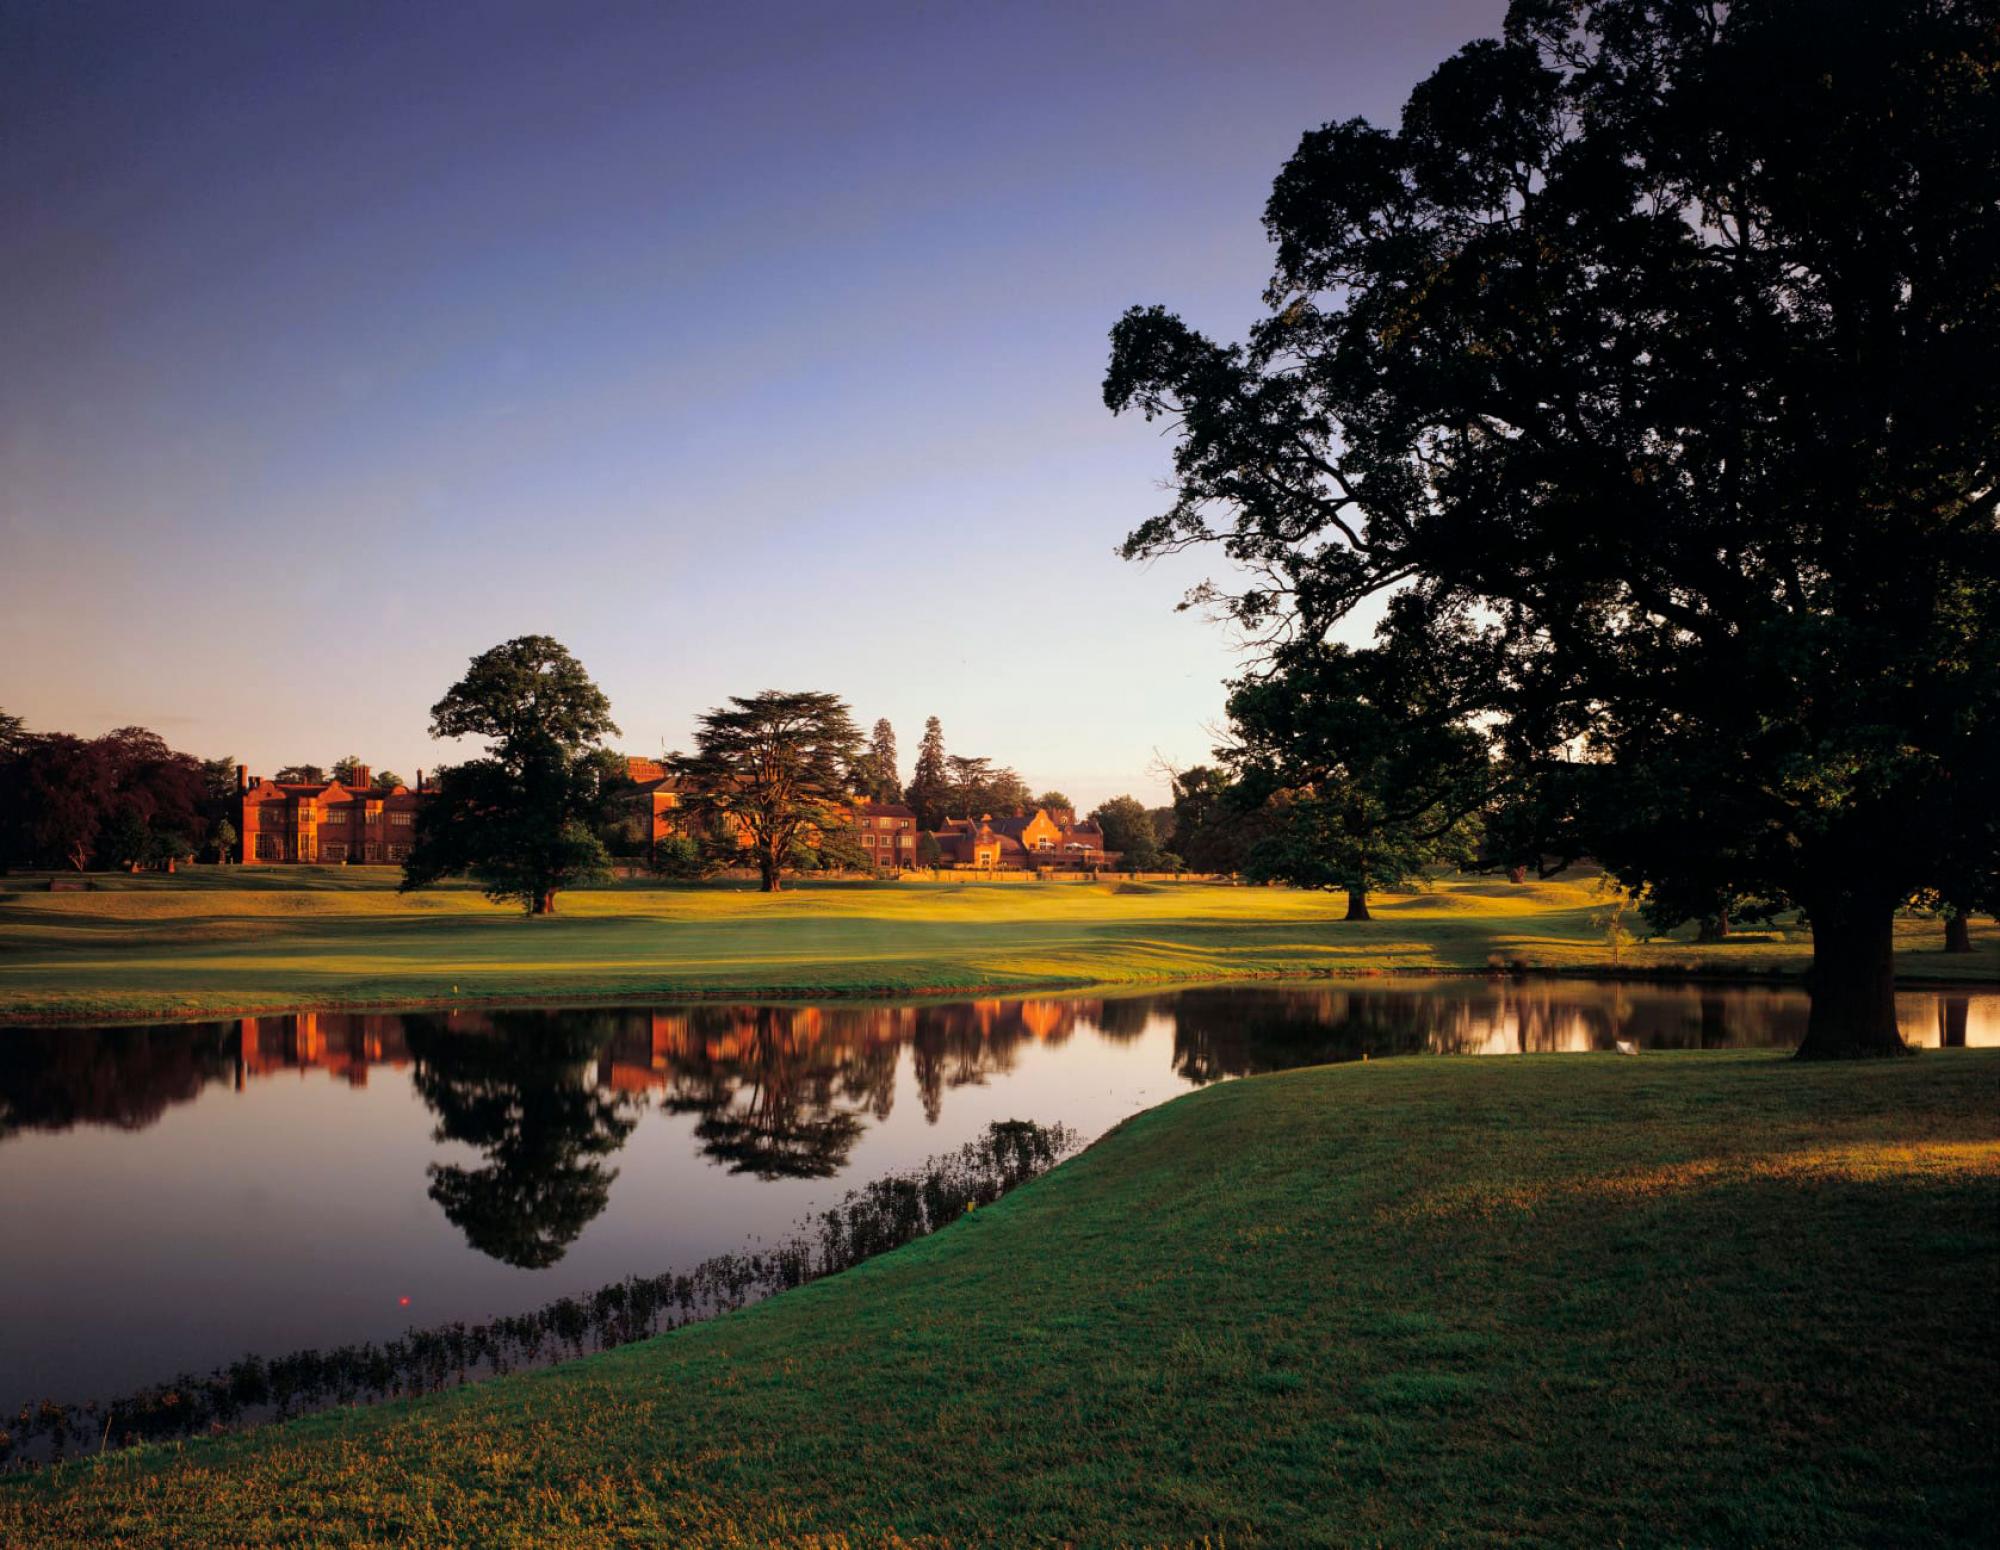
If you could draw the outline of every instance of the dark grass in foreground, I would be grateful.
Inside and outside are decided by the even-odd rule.
[[[1949,1051],[1905,1061],[1809,1067],[1769,1054],[1395,1060],[1286,1073],[1213,1087],[1145,1114],[1050,1176],[914,1245],[728,1318],[546,1372],[183,1448],[137,1450],[0,1488],[0,1543],[784,1544],[1025,1543],[1429,1544],[1971,1544],[1991,1541],[2000,1404],[2000,1052]]]

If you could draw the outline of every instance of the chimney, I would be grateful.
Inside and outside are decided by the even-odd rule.
[[[416,772],[415,791],[421,794],[424,790],[424,773],[420,766]]]
[[[246,765],[238,764],[236,768],[236,783],[239,794],[245,792],[249,784]]]
[[[354,786],[363,790],[369,789],[371,772],[370,767],[365,764],[358,764],[354,769],[353,782]]]

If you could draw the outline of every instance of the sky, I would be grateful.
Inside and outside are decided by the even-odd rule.
[[[1127,305],[1163,302],[1211,333],[1237,339],[1255,317],[1270,260],[1258,218],[1272,178],[1306,128],[1356,114],[1391,125],[1411,86],[1462,43],[1498,29],[1501,0],[1228,4],[575,4],[0,0],[0,705],[42,731],[149,725],[178,747],[271,770],[351,754],[407,775],[464,752],[427,738],[428,710],[481,649],[528,632],[560,638],[609,695],[628,753],[687,747],[701,710],[765,688],[829,689],[897,730],[905,778],[927,715],[940,717],[949,752],[989,756],[1087,806],[1122,791],[1164,801],[1164,770],[1207,759],[1240,656],[1227,628],[1174,606],[1220,555],[1134,565],[1114,553],[1127,531],[1165,505],[1172,441],[1101,403],[1108,329]]]

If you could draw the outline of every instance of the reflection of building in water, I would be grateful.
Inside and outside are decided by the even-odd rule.
[[[240,1091],[248,1079],[285,1071],[324,1070],[357,1087],[366,1086],[370,1067],[382,1065],[403,1069],[411,1059],[406,1036],[406,1018],[399,1014],[301,1013],[279,1017],[244,1018],[239,1021],[235,1085]]]
[[[671,1009],[557,1012],[307,1013],[171,1026],[11,1030],[0,1042],[0,1136],[90,1123],[141,1129],[214,1083],[233,1079],[238,1090],[281,1073],[322,1072],[360,1088],[374,1066],[412,1066],[411,1026],[503,1039],[509,1019],[530,1014],[582,1030],[575,1080],[635,1099],[652,1093],[676,1108],[713,1108],[717,1139],[743,1122],[772,1134],[838,1113],[888,1117],[904,1047],[926,1117],[938,1120],[945,1091],[1007,1073],[1027,1045],[1059,1046],[1082,1030],[1121,1043],[1161,1027],[1172,1032],[1175,1070],[1190,1082],[1308,1063],[1396,1053],[1544,1053],[1609,1049],[1622,1038],[1649,1048],[1789,1047],[1802,1038],[1808,1002],[1797,989],[1465,978],[1325,982],[1309,990],[1269,987],[1212,988],[1098,999],[1041,998],[890,1005],[855,1002],[772,1008],[715,1004]],[[2000,1046],[2000,994],[1905,992],[1896,997],[1900,1027],[1912,1046]]]

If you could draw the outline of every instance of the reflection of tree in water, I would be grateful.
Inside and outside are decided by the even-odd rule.
[[[1176,1068],[1193,1083],[1308,1064],[1403,1053],[1545,1053],[1611,1049],[1623,1038],[1650,1049],[1794,1045],[1803,1032],[1804,1001],[1796,992],[1581,985],[1573,982],[1459,980],[1423,988],[1389,985],[1325,991],[1211,990],[1185,992],[1176,1011]]]
[[[1065,1042],[1079,1021],[1087,1020],[1101,1003],[1062,1000],[1020,1001],[987,1000],[918,1007],[912,1042],[914,1074],[927,1121],[935,1125],[941,1114],[944,1089],[985,1083],[987,1077],[1012,1070],[1020,1047],[1035,1041],[1058,1043]]]
[[[704,1153],[736,1172],[767,1178],[826,1178],[840,1171],[864,1126],[855,1107],[886,1115],[892,1105],[897,1047],[894,1038],[849,1042],[862,1028],[828,1028],[825,1023],[861,1023],[884,1012],[843,1015],[812,1008],[718,1008],[695,1009],[686,1015],[691,1047],[679,1055],[669,1076],[668,1108],[697,1115],[695,1132]]]
[[[1147,995],[1115,998],[1089,1004],[1089,1010],[1098,1029],[1104,1037],[1114,1043],[1128,1043],[1142,1035],[1155,1017],[1162,1014],[1171,1016],[1174,1004],[1172,996]]]
[[[455,1026],[442,1017],[411,1017],[406,1028],[414,1061],[413,1086],[438,1117],[435,1139],[463,1142],[483,1151],[484,1166],[430,1165],[430,1193],[475,1249],[510,1265],[541,1269],[559,1261],[587,1224],[604,1210],[616,1172],[597,1160],[620,1149],[636,1122],[637,1098],[596,1088],[590,1064],[617,1031],[615,1015],[498,1011],[472,1026]]]
[[[1342,992],[1274,993],[1270,991],[1214,989],[1184,991],[1173,1005],[1175,1070],[1184,1079],[1200,1085],[1227,1077],[1397,1053],[1424,1052],[1445,1008],[1431,996],[1388,997]]]
[[[64,1131],[82,1123],[138,1130],[156,1123],[170,1105],[193,1100],[206,1085],[227,1079],[232,1067],[228,1027],[211,1025],[157,1027],[26,1029],[0,1031],[0,1140],[26,1129]]]

